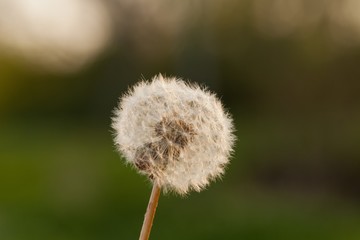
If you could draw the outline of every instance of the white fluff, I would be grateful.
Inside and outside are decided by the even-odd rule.
[[[167,190],[172,190],[180,194],[185,194],[190,190],[200,191],[212,180],[222,175],[227,164],[232,151],[234,140],[232,119],[224,110],[222,105],[215,95],[194,84],[189,84],[177,78],[165,78],[160,74],[148,82],[141,82],[128,91],[121,99],[118,107],[115,111],[112,126],[115,131],[115,143],[118,149],[130,164],[134,165],[141,173],[146,175],[156,184]]]

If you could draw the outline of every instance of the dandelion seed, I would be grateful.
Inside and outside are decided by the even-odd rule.
[[[135,166],[139,172],[148,176],[153,183],[161,187],[166,191],[174,191],[180,194],[185,194],[191,190],[199,191],[208,185],[210,181],[222,175],[231,155],[234,140],[232,120],[215,95],[195,84],[189,84],[177,78],[165,78],[161,75],[157,75],[149,82],[141,82],[128,91],[121,99],[119,106],[115,111],[115,115],[112,126],[115,131],[115,142],[118,149],[124,156],[127,162]]]

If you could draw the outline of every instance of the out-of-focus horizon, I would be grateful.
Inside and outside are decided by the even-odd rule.
[[[360,239],[360,207],[360,2],[356,0],[227,0],[221,1],[109,0],[0,0],[0,190],[0,239],[135,239],[139,231],[150,188],[145,179],[123,164],[113,147],[110,125],[110,117],[120,95],[132,84],[141,79],[148,79],[159,73],[180,77],[206,85],[219,95],[234,117],[237,128],[237,149],[223,181],[211,185],[207,191],[183,199],[170,195],[161,198],[153,232],[153,239]]]

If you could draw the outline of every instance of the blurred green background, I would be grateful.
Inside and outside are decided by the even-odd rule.
[[[204,84],[219,95],[234,117],[238,139],[235,154],[224,178],[200,193],[192,193],[186,199],[169,194],[161,196],[151,239],[170,239],[313,240],[359,240],[360,234],[360,2],[356,0],[200,0],[196,1],[140,0],[0,0],[0,240],[137,239],[139,234],[151,187],[149,182],[123,163],[113,145],[110,124],[110,118],[121,94],[132,84],[143,78],[148,79],[160,72],[170,76],[178,76]]]

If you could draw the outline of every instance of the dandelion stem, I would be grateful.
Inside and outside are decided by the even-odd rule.
[[[160,187],[155,184],[154,183],[152,190],[147,209],[145,215],[144,220],[141,231],[139,240],[148,240],[149,238],[153,222],[154,217],[158,203],[159,198],[160,194]]]

